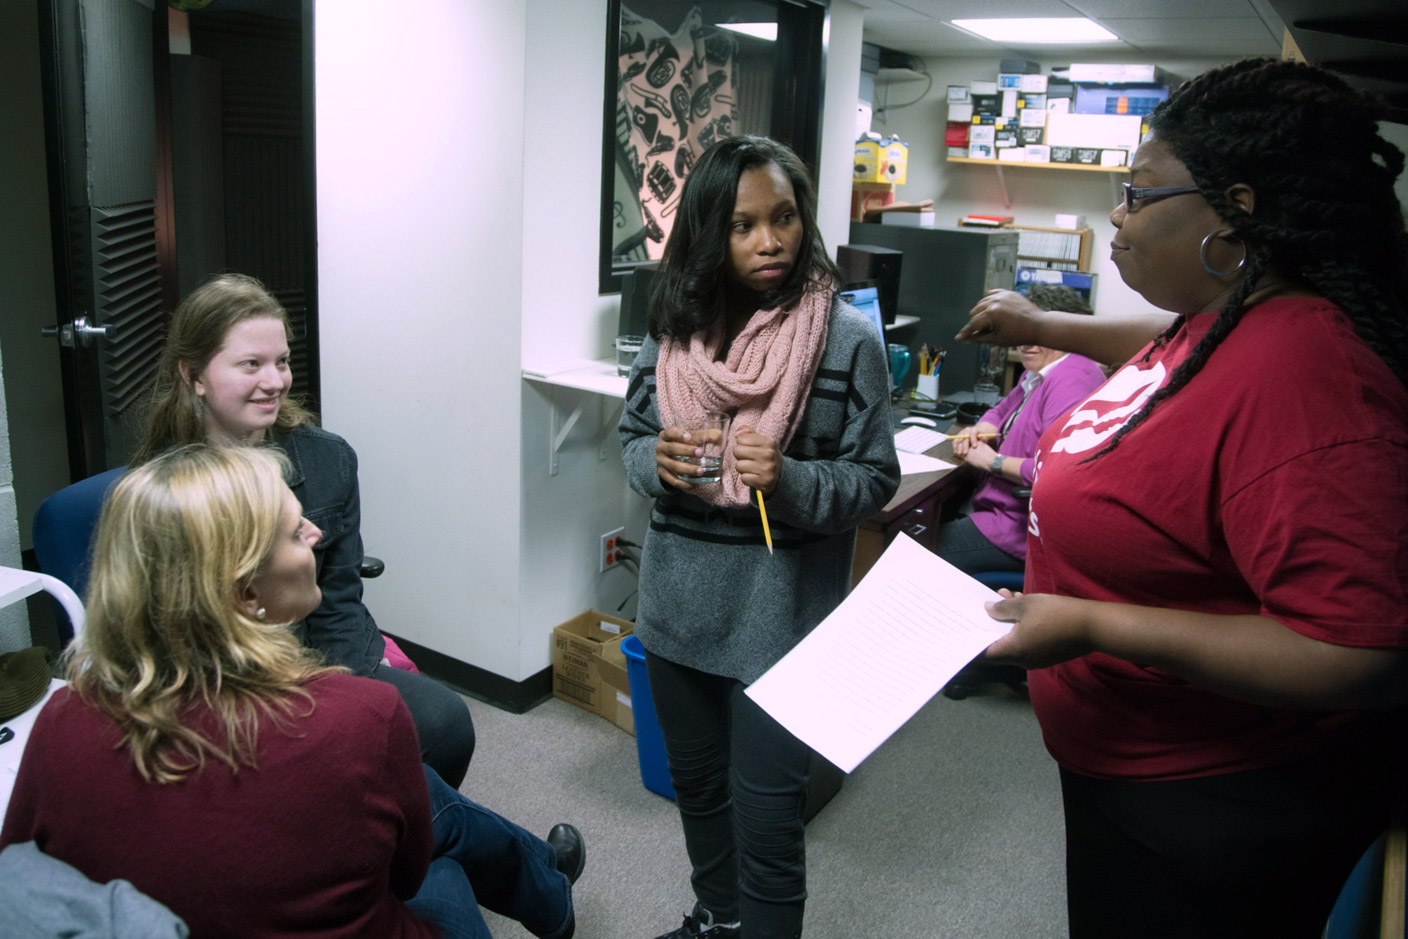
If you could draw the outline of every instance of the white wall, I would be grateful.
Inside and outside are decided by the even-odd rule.
[[[950,84],[966,84],[975,79],[995,79],[998,66],[997,57],[926,59],[934,85],[917,104],[887,112],[871,124],[877,132],[896,134],[911,146],[906,183],[896,188],[896,200],[910,202],[934,198],[937,226],[953,226],[961,215],[971,213],[1012,215],[1017,225],[1052,226],[1056,214],[1083,214],[1094,233],[1092,269],[1099,275],[1096,302],[1097,313],[1123,314],[1149,311],[1154,308],[1124,284],[1109,257],[1109,243],[1115,232],[1108,218],[1118,196],[1117,184],[1128,179],[1125,175],[1045,169],[1039,167],[1009,166],[1002,168],[1012,206],[1005,207],[995,167],[945,163],[946,88]],[[1221,60],[1158,60],[1176,83],[1191,77]],[[923,82],[893,84],[888,99],[897,103],[910,102],[923,87]],[[1058,63],[1054,62],[1042,62],[1043,71]]]
[[[324,424],[349,439],[360,455],[364,539],[370,551],[388,561],[386,575],[367,586],[368,604],[385,629],[505,676],[519,678],[517,647],[519,559],[519,362],[523,215],[524,5],[493,0],[427,0],[403,9],[372,0],[340,0],[317,5],[315,63],[321,357]]]
[[[11,461],[9,422],[6,415],[2,365],[0,365],[0,566],[21,568],[21,553]],[[31,643],[28,617],[25,602],[9,604],[0,611],[0,654],[29,647]]]
[[[834,258],[836,245],[849,243],[850,192],[856,133],[856,106],[859,96],[861,57],[861,33],[864,9],[846,0],[833,0],[829,15],[821,153],[817,183],[819,194],[818,221],[825,243]]]
[[[614,610],[635,589],[628,571],[597,573],[597,536],[620,525],[639,543],[649,505],[625,486],[614,427],[615,401],[523,381],[519,362],[606,356],[615,333],[619,299],[596,293],[606,0],[435,0],[415,6],[413,16],[390,16],[373,0],[342,0],[318,6],[316,30],[319,268],[325,426],[349,439],[360,455],[364,541],[388,563],[386,575],[368,585],[367,602],[386,630],[516,681],[549,666],[551,627],[588,607]],[[838,138],[829,117],[854,113],[859,66],[860,16],[856,6],[837,0],[830,33],[830,66],[827,85],[821,206],[832,217],[848,208],[850,127]],[[568,412],[582,401],[584,415],[561,447],[558,474],[547,471],[553,402]]]

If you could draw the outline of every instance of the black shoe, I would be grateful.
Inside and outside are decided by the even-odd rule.
[[[713,917],[697,903],[694,910],[685,916],[682,925],[677,929],[656,938],[658,939],[738,939],[741,932],[739,925],[713,924]]]
[[[555,850],[557,857],[556,869],[567,877],[570,883],[575,884],[584,869],[586,852],[584,840],[579,830],[570,824],[560,823],[551,828],[546,840]]]

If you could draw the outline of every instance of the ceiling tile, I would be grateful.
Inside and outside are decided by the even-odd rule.
[[[1071,7],[1090,17],[1100,19],[1160,19],[1177,18],[1184,19],[1257,17],[1257,12],[1250,0],[1163,0],[1068,0]]]
[[[1123,39],[1133,43],[1144,44],[1155,42],[1166,45],[1195,45],[1204,41],[1235,40],[1261,41],[1275,44],[1279,52],[1279,45],[1260,18],[1183,19],[1112,19],[1104,21],[1106,26]]]

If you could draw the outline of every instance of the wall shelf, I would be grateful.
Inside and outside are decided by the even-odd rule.
[[[947,157],[946,161],[952,163],[993,166],[1000,170],[1004,168],[1016,168],[1065,171],[1100,172],[1119,174],[1128,174],[1129,170],[1127,166],[1098,166],[1081,164],[1024,162],[1006,162],[993,159],[962,157]]]
[[[627,378],[618,375],[614,359],[602,360],[572,359],[542,366],[522,368],[522,376],[525,380],[548,386],[552,418],[549,426],[548,455],[549,475],[557,475],[559,465],[558,454],[565,439],[582,415],[589,395],[598,396],[606,400],[607,406],[603,409],[604,417],[596,433],[599,441],[599,459],[606,460],[609,432],[619,421],[627,388]],[[569,389],[576,392],[570,412],[559,404],[559,394],[555,389]]]
[[[1096,172],[1108,174],[1112,195],[1111,205],[1117,203],[1122,197],[1116,177],[1129,174],[1129,168],[1125,166],[1098,166],[1078,164],[1007,162],[991,159],[964,157],[947,157],[945,162],[972,165],[990,166],[995,168],[1005,208],[1012,208],[1005,180],[1004,169],[1013,167],[1023,169],[1058,171]]]

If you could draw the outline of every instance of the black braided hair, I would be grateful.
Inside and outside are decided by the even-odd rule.
[[[1404,168],[1404,154],[1378,134],[1378,122],[1387,113],[1380,101],[1354,90],[1329,71],[1303,64],[1258,57],[1209,70],[1180,88],[1150,116],[1150,131],[1185,165],[1205,199],[1245,243],[1248,254],[1244,277],[1225,302],[1211,328],[1161,387],[1091,460],[1111,450],[1159,404],[1186,386],[1243,316],[1243,303],[1270,266],[1336,304],[1350,319],[1357,333],[1382,358],[1398,379],[1408,385],[1408,237],[1393,184]],[[1226,197],[1225,190],[1237,183],[1249,184],[1256,196],[1253,215]],[[1181,315],[1155,342],[1162,345],[1179,330],[1185,318]]]

